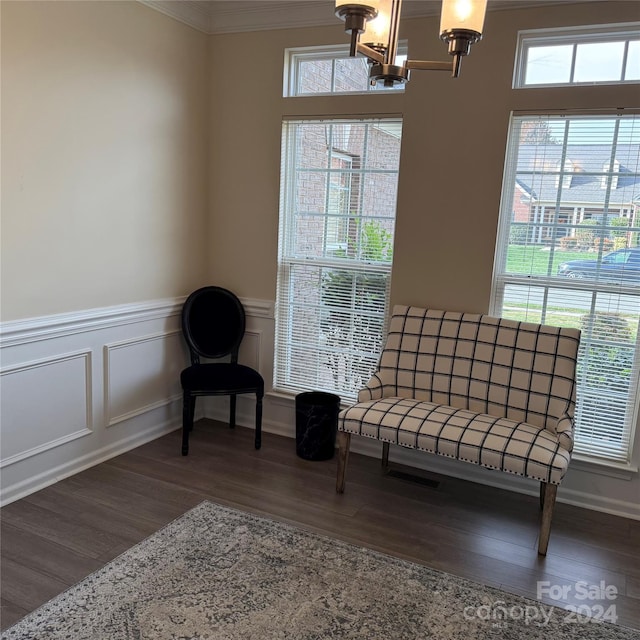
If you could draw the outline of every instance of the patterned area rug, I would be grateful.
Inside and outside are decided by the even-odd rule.
[[[391,557],[208,502],[204,502],[4,632],[2,639],[133,640],[218,640],[324,639],[421,640],[548,639],[638,640],[638,632],[608,624],[570,620],[565,611]]]

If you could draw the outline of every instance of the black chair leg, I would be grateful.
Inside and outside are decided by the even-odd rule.
[[[190,424],[189,429],[190,433],[193,429],[194,423],[195,410],[196,398],[197,397],[193,396],[190,401]]]
[[[261,445],[261,434],[262,412],[262,396],[256,398],[256,413],[255,436],[255,449],[260,449]]]
[[[182,442],[182,455],[185,456],[188,454],[189,446],[189,434],[193,427],[193,417],[194,415],[193,408],[195,404],[195,398],[192,398],[189,393],[185,392],[183,396],[183,419]]]
[[[236,420],[236,401],[237,397],[234,393],[230,397],[230,419],[229,424],[230,428],[234,428]]]

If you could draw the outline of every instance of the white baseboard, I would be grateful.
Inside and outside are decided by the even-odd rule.
[[[163,424],[157,425],[81,456],[45,470],[38,474],[11,485],[2,491],[0,506],[3,506],[49,486],[63,479],[74,475],[158,438],[171,432],[181,427],[181,421],[173,420]]]
[[[489,470],[478,466],[395,446],[390,448],[390,461],[418,469],[532,496],[539,496],[539,483],[522,477]],[[636,520],[640,520],[640,504],[631,500],[623,500],[607,495],[602,495],[562,485],[558,489],[557,501],[562,503]],[[269,409],[265,412],[263,420],[263,432],[295,439],[295,424],[294,399],[268,397]],[[365,437],[354,437],[351,441],[352,452],[376,458],[381,458],[381,443]],[[238,404],[237,424],[250,428],[254,426],[253,404],[250,400],[240,398]],[[206,417],[226,422],[229,416],[222,406],[209,404],[205,410]],[[629,485],[628,481],[607,477],[611,484],[619,482]],[[584,476],[588,472],[576,471]]]

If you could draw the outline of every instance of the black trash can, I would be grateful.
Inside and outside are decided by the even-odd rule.
[[[314,391],[302,393],[296,396],[296,454],[303,459],[317,461],[330,459],[334,456],[338,416],[340,405],[340,397],[330,393]]]

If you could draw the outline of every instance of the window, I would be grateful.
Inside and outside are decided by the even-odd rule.
[[[521,32],[519,37],[518,54],[514,87],[553,86],[584,84],[629,83],[640,82],[640,23],[628,24],[540,31],[536,30]]]
[[[513,319],[580,328],[582,332],[578,366],[576,452],[620,462],[629,461],[638,401],[640,294],[640,116],[631,115],[612,116],[514,116],[511,121],[494,273],[492,313]],[[573,179],[569,183],[563,179],[569,157]]]
[[[369,66],[366,58],[362,56],[350,57],[348,45],[311,47],[287,49],[285,53],[285,76],[284,97],[299,96],[377,92],[393,92],[404,91],[404,85],[400,84],[393,87],[384,87],[381,83],[371,86],[369,79]],[[402,64],[407,59],[407,42],[399,44],[398,64]]]
[[[290,121],[283,123],[281,190],[274,388],[287,392],[317,390],[337,393],[345,401],[352,401],[375,369],[385,329],[391,271],[402,122],[397,119]]]

